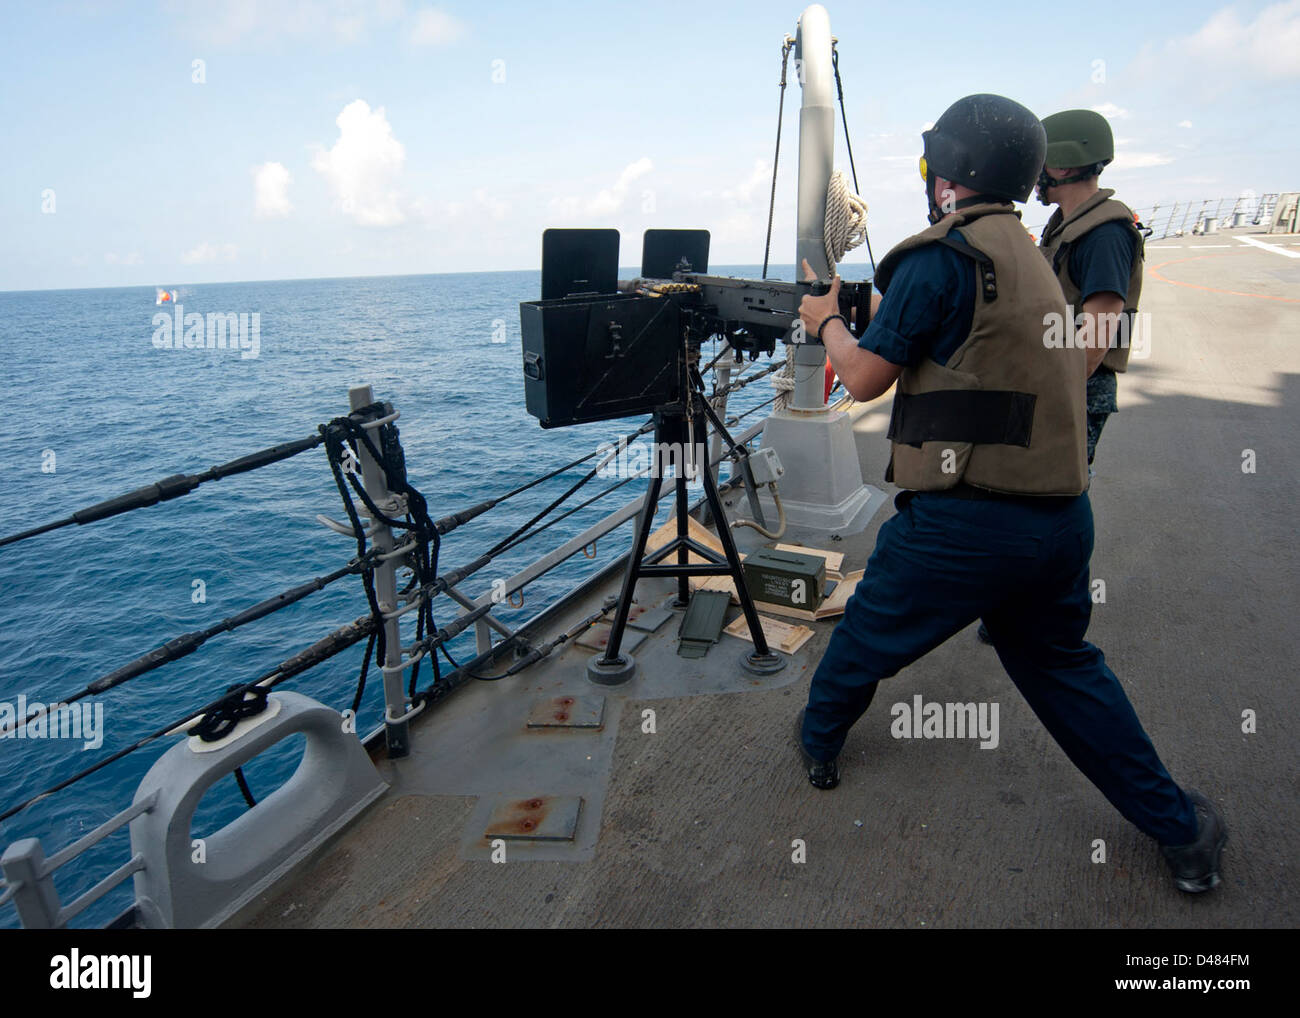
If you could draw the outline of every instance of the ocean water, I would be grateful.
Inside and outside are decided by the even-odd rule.
[[[10,409],[0,424],[0,536],[24,530],[176,473],[193,473],[263,448],[314,434],[318,425],[347,412],[347,389],[362,382],[396,405],[410,482],[425,495],[434,519],[495,496],[634,430],[644,417],[545,431],[525,412],[520,364],[518,304],[539,294],[537,271],[197,285],[177,288],[184,312],[260,315],[258,350],[156,349],[153,287],[0,293],[0,350]],[[322,448],[250,473],[207,483],[183,498],[85,526],[71,526],[0,549],[0,704],[59,702],[102,675],[179,635],[210,626],[247,606],[346,563],[356,545],[315,522],[316,513],[345,518]],[[280,662],[367,610],[359,577],[349,577],[265,619],[211,639],[199,651],[86,702],[103,704],[99,740],[0,738],[0,813],[92,765]],[[163,737],[0,823],[0,851],[18,838],[39,837],[48,856],[127,807],[142,776],[179,737]],[[444,570],[468,562],[527,520],[581,475],[575,470],[540,485],[443,538],[440,562]],[[645,489],[636,480],[510,553],[461,587],[475,596]],[[524,607],[499,616],[517,625],[625,550],[633,532],[629,523],[600,542],[595,560],[578,556],[526,589]],[[340,710],[351,705],[364,643],[285,684]],[[128,859],[130,840],[123,829],[59,872],[55,881],[65,904]],[[247,808],[232,778],[211,788],[195,816],[194,837],[217,831]],[[244,767],[259,800],[289,777],[301,751],[290,741]],[[74,926],[103,924],[133,900],[129,881],[71,922]],[[357,726],[365,734],[381,724],[383,708],[378,669],[372,667]],[[774,394],[765,380],[734,395],[729,415],[756,407]],[[458,661],[473,656],[472,632],[450,647]],[[757,266],[718,266],[717,273],[757,277]],[[454,617],[447,600],[436,601],[434,618],[441,626]],[[613,482],[596,480],[563,508],[572,506]],[[11,905],[0,907],[0,927],[18,925]],[[770,275],[793,278],[785,265]],[[426,661],[419,686],[431,681]]]

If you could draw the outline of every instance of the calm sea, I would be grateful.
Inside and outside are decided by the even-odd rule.
[[[0,425],[0,535],[15,533],[176,473],[193,473],[262,448],[315,433],[317,425],[347,412],[347,388],[364,382],[397,407],[409,478],[425,495],[434,519],[469,506],[594,450],[598,443],[632,431],[643,418],[545,431],[523,409],[518,304],[538,296],[538,272],[514,272],[199,285],[176,288],[184,312],[260,315],[257,357],[230,350],[155,348],[153,287],[0,293],[0,347],[10,408]],[[270,595],[336,568],[356,551],[353,543],[316,523],[316,514],[345,518],[322,448],[252,473],[207,483],[186,497],[86,526],[72,526],[0,549],[0,703],[55,702],[177,635],[207,627]],[[143,738],[238,683],[248,681],[366,610],[360,579],[348,578],[264,620],[212,639],[196,653],[131,681],[102,696],[102,743],[87,748],[84,740],[0,739],[0,812]],[[48,856],[127,807],[143,774],[178,738],[167,736],[0,823],[0,850],[18,838],[39,837]],[[572,471],[529,491],[443,539],[442,567],[465,564],[527,520],[581,475]],[[502,620],[520,622],[626,549],[632,530],[627,524],[589,560],[579,556],[527,589],[525,606]],[[287,684],[341,711],[352,703],[362,654],[360,645]],[[492,575],[508,576],[543,550],[568,539],[643,489],[636,481],[494,563]],[[55,881],[65,902],[127,860],[129,841],[122,830],[61,871]],[[195,817],[195,837],[218,830],[247,808],[232,778],[210,790]],[[291,774],[301,749],[285,744],[244,768],[254,795],[260,798]],[[129,881],[72,923],[97,926],[121,912],[132,901]],[[367,733],[383,719],[378,672],[372,668],[357,727]],[[737,394],[728,410],[742,412],[771,398],[771,387],[762,381]],[[458,659],[473,656],[473,635],[465,634],[451,649]],[[714,272],[757,277],[757,266],[719,266]],[[0,907],[0,926],[18,925],[12,906]],[[477,597],[490,581],[471,579],[465,589]],[[442,625],[453,616],[441,602],[434,618]],[[771,275],[793,278],[786,265]]]

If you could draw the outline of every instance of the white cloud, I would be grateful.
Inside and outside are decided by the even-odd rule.
[[[1111,167],[1123,170],[1154,167],[1168,164],[1174,161],[1173,157],[1153,152],[1132,152],[1118,151]]]
[[[1107,119],[1125,119],[1130,115],[1128,110],[1120,107],[1112,103],[1108,102],[1100,105],[1092,106],[1091,110],[1100,114]]]
[[[1179,65],[1184,69],[1195,67],[1199,78],[1209,71],[1226,71],[1248,78],[1300,78],[1300,0],[1287,0],[1263,8],[1252,21],[1244,23],[1233,5],[1215,12],[1194,34],[1173,39],[1158,53],[1166,59],[1166,66]],[[1149,50],[1143,53],[1148,59],[1156,54]]]
[[[329,151],[318,150],[311,165],[326,178],[341,210],[358,224],[372,226],[391,226],[405,221],[396,185],[405,161],[405,147],[395,139],[382,106],[373,111],[364,100],[358,99],[344,107],[336,120],[340,136]]]
[[[465,28],[464,24],[452,15],[438,8],[424,8],[417,12],[410,33],[410,41],[417,45],[439,46],[450,44],[458,39],[464,34]]]
[[[288,186],[292,178],[286,167],[278,162],[268,162],[252,168],[252,173],[254,180],[254,214],[259,218],[271,218],[288,216],[292,209],[288,197]]]
[[[235,245],[228,243],[220,245],[215,245],[205,241],[180,256],[183,264],[201,264],[222,261],[231,262],[235,260],[237,253],[237,249]]]
[[[591,199],[585,200],[575,197],[559,197],[551,200],[550,205],[553,214],[570,217],[582,212],[590,216],[607,216],[619,211],[626,199],[632,183],[652,170],[654,165],[648,157],[643,157],[623,168],[616,182],[610,187],[602,189]]]
[[[757,196],[769,194],[771,178],[771,169],[762,158],[756,159],[751,173],[732,187],[724,188],[721,193],[723,198],[741,204],[749,204]]]
[[[491,195],[483,188],[475,189],[472,196],[477,207],[486,212],[491,219],[498,221],[503,220],[509,213],[510,207],[507,203]]]
[[[1179,122],[1177,126],[1181,128],[1191,128],[1194,126],[1190,120],[1184,120]]]
[[[104,256],[105,264],[114,265],[132,266],[140,264],[141,260],[140,255],[136,252],[131,252],[124,255],[120,255],[115,252],[107,252]]]

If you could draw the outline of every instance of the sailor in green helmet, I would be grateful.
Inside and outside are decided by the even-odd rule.
[[[1131,209],[1113,198],[1114,190],[1099,188],[1099,174],[1114,159],[1114,143],[1110,126],[1100,113],[1082,108],[1055,113],[1041,121],[1047,136],[1047,154],[1037,187],[1040,202],[1057,206],[1042,234],[1040,245],[1062,287],[1071,316],[1075,316],[1078,338],[1087,338],[1087,460],[1092,465],[1097,441],[1109,415],[1117,411],[1117,373],[1126,371],[1143,276],[1143,238]]]
[[[1044,325],[1067,314],[1061,289],[1021,222],[1014,204],[1028,199],[1044,162],[1048,139],[1034,113],[1005,96],[983,93],[958,99],[921,138],[930,226],[895,246],[876,268],[875,281],[882,296],[862,337],[856,340],[838,310],[838,276],[827,294],[803,296],[799,311],[808,335],[820,340],[849,393],[864,402],[896,389],[890,424],[891,457],[886,479],[898,485],[897,513],[880,527],[876,547],[812,678],[807,705],[796,721],[794,741],[810,785],[828,791],[840,784],[839,757],[851,729],[872,703],[877,687],[973,622],[983,618],[1004,669],[1064,752],[1122,814],[1159,843],[1180,890],[1194,894],[1216,887],[1227,830],[1221,811],[1207,796],[1179,786],[1168,773],[1101,650],[1085,640],[1091,608],[1089,565],[1094,536],[1085,453],[1085,349],[1049,344]]]

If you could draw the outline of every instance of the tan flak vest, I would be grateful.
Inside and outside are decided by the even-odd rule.
[[[1049,346],[1044,337],[1050,323],[1062,324],[1066,309],[1059,285],[1010,204],[980,203],[948,215],[937,224],[897,245],[881,262],[874,278],[884,293],[902,253],[932,243],[942,243],[968,258],[977,283],[970,335],[942,367],[927,355],[899,376],[889,431],[893,455],[885,478],[903,488],[926,491],[946,490],[961,483],[998,492],[1032,495],[1077,495],[1086,489],[1085,418],[1086,355],[1082,346]],[[958,227],[967,244],[946,235]]]
[[[1068,219],[1063,219],[1059,206],[1053,213],[1044,229],[1040,249],[1047,258],[1061,285],[1066,301],[1076,315],[1082,310],[1082,291],[1069,274],[1069,253],[1072,244],[1103,223],[1118,221],[1125,223],[1135,238],[1135,254],[1125,300],[1125,312],[1128,320],[1122,343],[1107,351],[1102,363],[1116,372],[1126,371],[1130,350],[1129,339],[1133,334],[1133,314],[1137,311],[1142,285],[1144,266],[1144,237],[1136,225],[1133,212],[1124,204],[1111,198],[1114,193],[1112,189],[1101,189],[1071,214]]]

